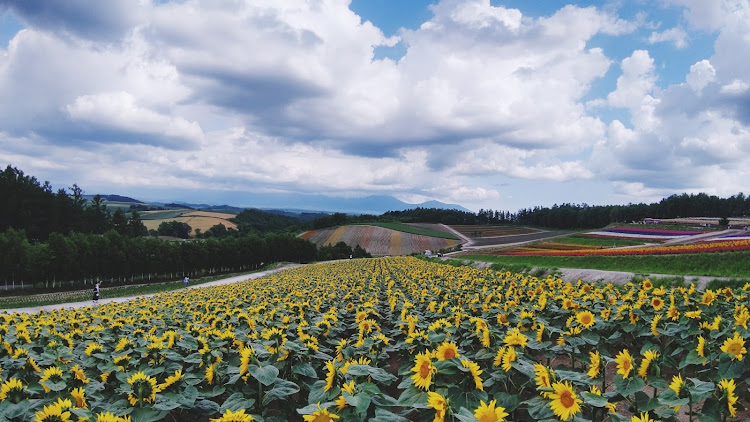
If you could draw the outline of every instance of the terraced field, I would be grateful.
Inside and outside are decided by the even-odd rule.
[[[307,239],[319,246],[333,245],[341,241],[352,247],[358,245],[374,256],[395,256],[423,252],[428,249],[434,251],[453,247],[459,244],[457,240],[419,235],[368,225],[351,225],[305,232],[300,237]]]

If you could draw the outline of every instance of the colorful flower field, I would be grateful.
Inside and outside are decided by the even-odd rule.
[[[655,288],[650,281],[622,286],[588,284],[429,263],[408,256],[350,261],[300,267],[265,278],[226,286],[187,290],[124,303],[46,313],[0,315],[0,365],[0,419],[12,421],[252,421],[555,421],[739,420],[748,404],[748,372],[745,363],[748,328],[748,284],[742,289],[701,292],[691,288]]]
[[[598,249],[587,247],[583,247],[573,250],[557,250],[543,249],[519,248],[506,252],[496,252],[491,254],[496,255],[533,255],[556,256],[615,256],[638,255],[660,255],[694,253],[725,252],[750,250],[750,239],[745,240],[731,240],[703,242],[681,245],[637,247],[613,249]]]
[[[614,238],[623,238],[662,241],[707,233],[704,231],[689,231],[666,229],[643,227],[615,227],[586,233],[584,235]]]

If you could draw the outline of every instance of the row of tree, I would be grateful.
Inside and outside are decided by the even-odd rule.
[[[184,241],[166,241],[151,237],[129,237],[112,230],[102,234],[92,234],[73,232],[69,234],[53,233],[46,242],[29,242],[25,232],[9,229],[0,234],[0,286],[19,287],[22,283],[40,288],[62,287],[80,288],[82,283],[98,280],[124,283],[145,281],[208,273],[242,271],[258,268],[265,263],[285,261],[308,262],[318,259],[318,252],[315,245],[308,241],[288,234],[247,235],[227,238]]]
[[[614,223],[639,221],[645,218],[709,217],[714,218],[745,217],[750,216],[750,198],[741,193],[727,198],[722,198],[704,193],[694,194],[672,195],[656,203],[647,204],[643,203],[623,205],[590,206],[586,204],[564,204],[551,207],[537,207],[519,210],[512,218],[513,223],[562,229],[583,228],[598,228]]]

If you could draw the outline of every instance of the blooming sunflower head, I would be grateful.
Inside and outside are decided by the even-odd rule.
[[[47,384],[51,382],[54,383],[64,381],[63,376],[63,371],[58,367],[55,366],[44,369],[42,376],[39,382],[42,386],[46,392],[50,392],[51,390]]]
[[[303,415],[304,421],[309,422],[330,422],[335,419],[339,419],[341,417],[333,413],[330,413],[327,408],[321,408],[320,403],[317,403],[317,410],[310,415]]]
[[[550,407],[554,414],[564,421],[569,419],[581,411],[580,403],[582,403],[582,400],[578,398],[571,384],[567,382],[557,382],[552,385],[553,392],[548,395],[550,402]]]
[[[414,385],[418,388],[425,390],[428,390],[432,382],[432,375],[437,372],[437,368],[432,363],[431,358],[429,353],[419,353],[415,359],[415,364],[411,371],[415,373],[411,377]]]
[[[587,329],[593,326],[596,322],[595,318],[593,313],[587,310],[585,311],[577,312],[575,316],[576,320],[580,326],[582,326]]]
[[[8,401],[15,404],[19,403],[26,399],[26,395],[25,388],[24,384],[19,380],[15,378],[11,378],[2,383],[0,387],[0,401]]]
[[[457,346],[454,342],[449,342],[446,340],[438,346],[435,356],[438,361],[443,361],[460,356]]]
[[[211,422],[247,422],[254,421],[254,418],[250,415],[245,413],[245,409],[242,409],[236,412],[233,412],[228,408],[223,415],[219,418],[215,418],[211,419]]]
[[[60,422],[71,421],[71,413],[68,409],[72,406],[65,406],[71,402],[66,403],[63,401],[58,400],[58,401],[50,405],[43,407],[43,410],[35,412],[35,421],[40,422]]]
[[[71,393],[72,398],[75,400],[75,407],[84,409],[88,408],[88,406],[85,397],[85,391],[81,386],[72,390]]]
[[[480,402],[480,406],[476,408],[474,412],[474,416],[481,422],[500,422],[505,421],[505,417],[509,416],[509,414],[505,412],[505,408],[501,406],[496,406],[496,400],[492,400],[488,405],[482,400]]]
[[[520,332],[519,328],[514,328],[508,332],[503,340],[504,343],[509,346],[513,346],[517,345],[523,347],[527,346],[528,339],[525,335]]]
[[[737,410],[735,405],[738,400],[738,396],[735,393],[736,385],[734,379],[722,379],[719,384],[719,386],[722,391],[722,401],[726,401],[728,411],[731,417],[736,417],[736,411]]]
[[[733,337],[726,339],[721,347],[721,351],[732,356],[732,360],[737,360],[742,361],[744,356],[747,352],[744,339],[736,330]]]
[[[615,360],[617,364],[617,374],[621,374],[624,379],[628,377],[633,368],[633,361],[632,357],[627,349],[623,349],[622,351],[618,353]]]

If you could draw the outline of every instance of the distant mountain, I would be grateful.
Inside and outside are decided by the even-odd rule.
[[[110,202],[134,203],[143,203],[142,201],[125,196],[113,194],[102,195],[98,195],[103,199]],[[86,199],[90,200],[96,195],[82,195]]]
[[[307,221],[318,217],[336,212],[351,214],[368,214],[379,215],[389,211],[400,211],[417,208],[454,209],[472,213],[474,212],[456,204],[448,204],[438,201],[430,201],[414,204],[406,203],[391,196],[379,195],[356,198],[344,198],[319,195],[260,194],[244,197],[235,195],[231,200],[235,203],[231,205],[214,205],[173,201],[195,209],[214,210],[233,210],[240,211],[247,208],[256,208],[268,212],[287,215]],[[303,215],[304,214],[315,214],[315,216]]]

